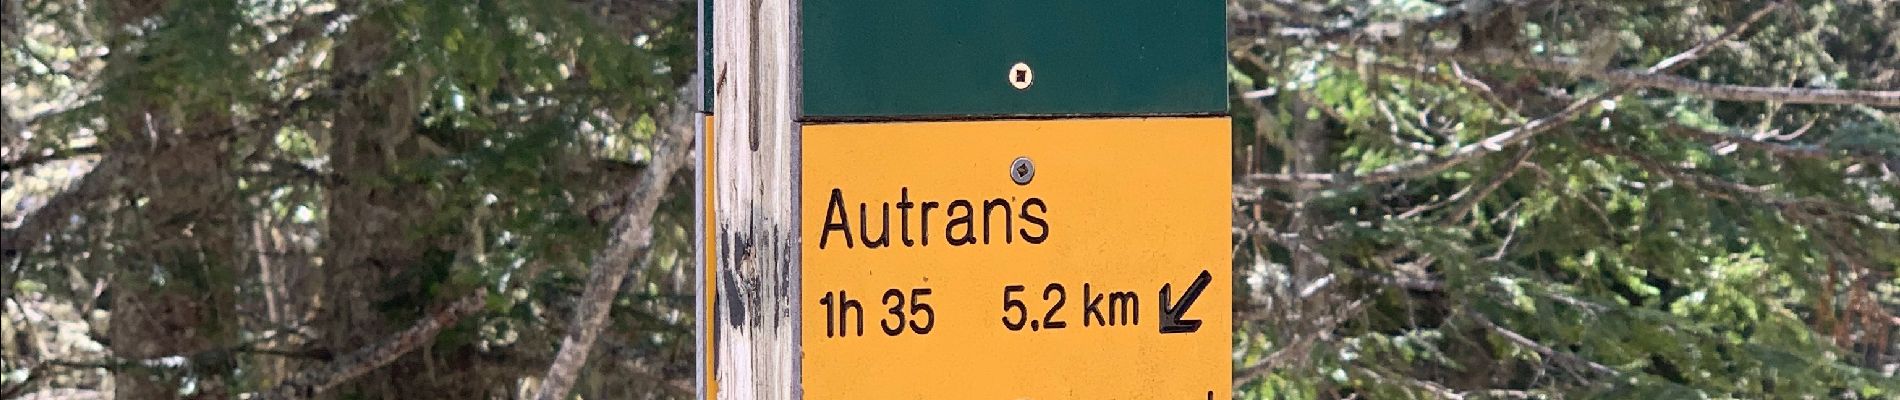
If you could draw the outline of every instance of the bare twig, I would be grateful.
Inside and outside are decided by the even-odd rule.
[[[426,344],[441,330],[453,325],[461,319],[482,309],[485,304],[487,290],[478,288],[439,311],[423,319],[413,326],[387,338],[376,344],[359,349],[322,365],[301,371],[272,388],[257,394],[253,399],[296,399],[309,398],[387,364],[401,356]]]
[[[1737,36],[1762,18],[1788,4],[1789,0],[1781,0],[1756,10],[1737,24],[1728,28],[1721,34],[1702,42],[1688,50],[1669,57],[1644,71],[1650,74],[1664,74],[1672,72],[1705,55],[1716,46]]]
[[[1600,100],[1618,93],[1613,91],[1597,97],[1575,102],[1554,114],[1496,134],[1475,143],[1460,147],[1449,155],[1424,158],[1383,167],[1364,174],[1339,173],[1254,174],[1247,177],[1250,182],[1271,186],[1304,189],[1320,189],[1377,184],[1436,175],[1466,162],[1476,159],[1507,147],[1519,144],[1537,135],[1575,119]]]
[[[1583,112],[1602,100],[1614,98],[1630,88],[1621,86],[1603,94],[1573,102],[1556,113],[1490,136],[1476,143],[1460,147],[1448,155],[1428,157],[1386,166],[1365,174],[1341,173],[1254,174],[1247,177],[1248,181],[1258,184],[1299,189],[1322,189],[1377,184],[1436,175],[1461,164],[1513,145],[1519,144],[1537,135],[1575,119]],[[1774,5],[1758,10],[1743,21],[1730,27],[1724,33],[1668,58],[1646,70],[1646,74],[1664,74],[1681,67],[1707,53],[1718,44],[1737,35],[1785,2],[1779,2]],[[1900,93],[1895,93],[1896,101],[1900,101]]]
[[[631,193],[634,202],[618,218],[611,243],[592,258],[589,282],[580,298],[572,327],[564,339],[556,359],[550,366],[536,398],[546,400],[565,399],[605,323],[611,303],[630,267],[643,257],[650,247],[653,234],[653,216],[666,191],[671,175],[684,164],[689,142],[693,136],[685,115],[687,107],[676,105],[671,120],[673,127],[656,136],[653,160],[642,173],[638,185]]]
[[[1715,100],[1757,102],[1774,102],[1794,104],[1822,104],[1865,105],[1879,107],[1900,107],[1900,90],[1862,90],[1753,86],[1711,83],[1663,73],[1625,69],[1593,69],[1580,67],[1579,61],[1559,58],[1540,58],[1498,50],[1488,51],[1481,54],[1465,54],[1447,50],[1432,53],[1464,62],[1507,66],[1546,72],[1567,73],[1624,86],[1666,90]]]
[[[71,214],[84,210],[93,200],[110,194],[117,185],[117,180],[131,161],[124,157],[108,157],[103,159],[67,190],[55,195],[37,210],[21,216],[17,226],[10,229],[0,229],[0,264],[9,264],[28,253],[43,240],[61,228]]]
[[[28,168],[45,163],[66,160],[82,156],[100,154],[100,147],[95,146],[81,146],[42,154],[21,156],[18,160],[0,161],[0,172],[7,172],[16,169]]]
[[[1483,187],[1468,197],[1460,200],[1445,216],[1444,222],[1453,222],[1465,218],[1470,212],[1474,210],[1476,205],[1508,181],[1520,170],[1534,152],[1535,147],[1527,145],[1506,165],[1504,171],[1493,178]]]
[[[1740,134],[1717,132],[1676,124],[1672,124],[1665,132],[1684,136],[1716,146],[1727,144],[1748,148],[1781,157],[1819,159],[1846,159],[1875,164],[1887,164],[1900,165],[1900,161],[1870,151],[1843,150],[1835,151],[1811,145],[1787,144],[1771,142]]]
[[[1237,388],[1260,379],[1284,367],[1295,359],[1303,357],[1312,350],[1314,343],[1312,336],[1302,336],[1284,346],[1254,363],[1246,366],[1235,371],[1232,386]]]
[[[1633,163],[1645,171],[1670,180],[1706,196],[1739,203],[1753,202],[1786,211],[1810,208],[1835,211],[1842,215],[1855,215],[1872,216],[1878,214],[1857,206],[1819,197],[1794,197],[1775,193],[1767,188],[1748,185],[1721,179],[1670,165],[1628,150],[1591,140],[1581,141],[1584,148],[1598,154],[1620,158]]]
[[[1502,2],[1480,1],[1468,1],[1435,15],[1415,21],[1370,23],[1362,21],[1348,25],[1325,27],[1292,27],[1274,28],[1277,19],[1265,15],[1245,16],[1239,21],[1234,22],[1238,34],[1247,35],[1271,34],[1289,38],[1321,41],[1358,40],[1366,38],[1379,38],[1390,37],[1410,32],[1427,32],[1452,27],[1471,18],[1479,18],[1511,8],[1533,7],[1551,0],[1507,0]]]
[[[1619,376],[1620,372],[1602,364],[1585,359],[1580,356],[1566,352],[1561,352],[1495,323],[1480,313],[1474,311],[1465,313],[1471,316],[1474,321],[1509,341],[1523,347],[1528,348],[1547,358],[1552,358],[1581,367],[1600,374],[1611,376]]]
[[[1662,89],[1716,100],[1785,103],[1863,105],[1882,107],[1900,107],[1900,90],[1857,90],[1814,88],[1768,87],[1709,83],[1669,74],[1705,55],[1718,45],[1731,39],[1750,26],[1789,2],[1780,1],[1758,9],[1724,33],[1701,43],[1692,49],[1672,56],[1645,70],[1585,68],[1579,60],[1556,58],[1542,58],[1496,49],[1475,54],[1446,50],[1431,52],[1437,56],[1451,58],[1466,62],[1509,66],[1540,71],[1573,74],[1628,87]]]

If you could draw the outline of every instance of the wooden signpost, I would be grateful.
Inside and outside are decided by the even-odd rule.
[[[716,266],[717,237],[708,233],[716,230],[712,223],[716,206],[711,201],[715,196],[711,190],[716,179],[713,168],[712,135],[713,82],[709,73],[712,69],[713,37],[711,33],[713,18],[713,0],[698,0],[697,6],[699,11],[697,56],[699,63],[695,76],[699,83],[697,93],[694,149],[696,178],[694,187],[695,199],[695,289],[695,343],[697,355],[695,362],[695,390],[699,399],[717,399],[717,382],[714,373],[717,354],[716,335],[717,326],[711,323],[717,312]]]
[[[702,160],[701,394],[708,399],[818,399],[1229,398],[1231,358],[1231,277],[1229,265],[1229,144],[1221,3],[1213,2],[1122,0],[1019,2],[897,2],[885,0],[708,0],[713,2],[707,109]]]

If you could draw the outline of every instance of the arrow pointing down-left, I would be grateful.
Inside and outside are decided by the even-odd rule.
[[[1160,333],[1164,334],[1197,332],[1203,321],[1196,319],[1182,319],[1183,315],[1191,308],[1198,297],[1212,281],[1212,274],[1204,269],[1183,293],[1178,302],[1170,304],[1171,290],[1171,283],[1164,284],[1160,291]]]

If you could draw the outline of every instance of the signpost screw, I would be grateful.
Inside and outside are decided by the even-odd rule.
[[[1024,155],[1016,158],[1012,163],[1010,170],[1010,175],[1013,181],[1019,185],[1027,185],[1034,178],[1035,172],[1035,167],[1030,159]]]
[[[1018,90],[1025,90],[1033,84],[1034,74],[1030,67],[1026,63],[1018,62],[1013,65],[1010,70],[1007,78],[1012,87]]]

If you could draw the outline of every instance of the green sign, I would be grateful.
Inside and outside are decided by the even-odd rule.
[[[710,74],[713,70],[712,56],[714,51],[713,44],[713,0],[700,0],[698,5],[700,22],[697,26],[699,46],[698,54],[699,68],[697,75],[700,85],[698,111],[708,113],[712,112],[714,92],[713,80]]]
[[[807,120],[951,119],[974,116],[1153,115],[1214,115],[1226,113],[1223,1],[1124,0],[975,1],[811,0],[801,3],[802,116]]]

